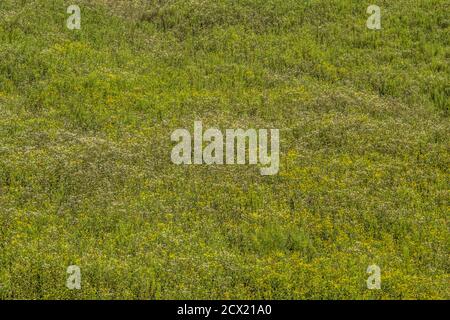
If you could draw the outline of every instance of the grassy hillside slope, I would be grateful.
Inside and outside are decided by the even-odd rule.
[[[450,2],[443,0],[408,1],[375,1],[382,10],[382,30],[366,29],[367,8],[373,1],[347,0],[227,0],[121,1],[1,0],[0,5],[0,299],[189,299],[193,298],[276,299],[368,299],[449,298],[449,120]],[[192,133],[194,120],[203,120],[204,127],[233,128],[279,128],[281,133],[280,174],[262,177],[256,166],[175,166],[170,160],[172,130],[187,127]],[[67,266],[76,264],[82,270],[82,290],[66,289]],[[382,290],[368,290],[366,268],[373,263],[381,267]],[[66,29],[67,7],[77,3],[81,9],[81,30]]]

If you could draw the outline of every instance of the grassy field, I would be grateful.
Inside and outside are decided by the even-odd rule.
[[[450,59],[449,0],[398,1],[376,0],[185,0],[121,1],[1,0],[0,5],[0,299],[450,299],[449,275]],[[178,166],[170,162],[171,132],[178,128],[192,129],[194,121],[202,121],[205,127],[232,128],[280,128],[280,174],[262,177],[256,165]],[[66,286],[68,265],[79,265],[82,273],[82,290],[69,290]],[[66,27],[67,7],[73,3],[81,7],[81,30],[70,30]],[[367,29],[367,7],[374,3],[381,7],[382,30]],[[373,263],[381,268],[381,290],[368,290],[366,268]]]

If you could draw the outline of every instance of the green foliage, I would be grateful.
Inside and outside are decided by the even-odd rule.
[[[0,299],[229,299],[448,299],[449,119],[449,39],[448,0],[377,1],[382,10],[382,30],[366,29],[368,0],[269,0],[77,1],[82,11],[81,30],[66,29],[68,1],[1,0],[0,5]],[[281,168],[278,176],[264,177],[252,166],[174,166],[170,160],[170,133],[178,127],[192,128],[194,119],[218,128],[281,128]],[[366,289],[366,269],[372,263],[382,267],[382,291]],[[82,291],[66,289],[66,266],[78,264],[82,272]]]

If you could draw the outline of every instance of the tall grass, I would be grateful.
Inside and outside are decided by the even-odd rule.
[[[82,9],[81,31],[65,28],[67,1],[2,0],[0,10],[0,299],[189,299],[193,298],[276,299],[448,299],[449,102],[449,5],[447,1],[376,1],[382,10],[382,30],[366,29],[366,10],[371,1],[273,0],[75,1]],[[192,128],[194,119],[218,128],[281,128],[281,168],[278,176],[262,177],[253,166],[174,166],[170,160],[170,132],[179,127]],[[82,290],[66,289],[66,267],[76,264],[82,270]],[[382,267],[382,290],[368,290],[366,268],[373,263]]]

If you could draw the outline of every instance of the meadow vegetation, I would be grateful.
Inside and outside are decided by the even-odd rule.
[[[0,5],[0,299],[440,299],[449,299],[449,119],[450,3],[445,0],[390,1],[342,0],[172,0],[133,1],[83,0],[1,0]],[[280,174],[261,177],[258,167],[243,165],[203,166],[176,166],[170,160],[170,135],[176,128],[191,128],[196,120],[211,128],[280,128]],[[382,8],[382,30],[367,30],[367,7],[374,2]],[[77,264],[82,270],[82,290],[66,289],[66,267]],[[368,290],[366,268],[373,263],[381,267],[382,290]],[[67,7],[73,3],[81,6],[81,30],[66,29]]]

